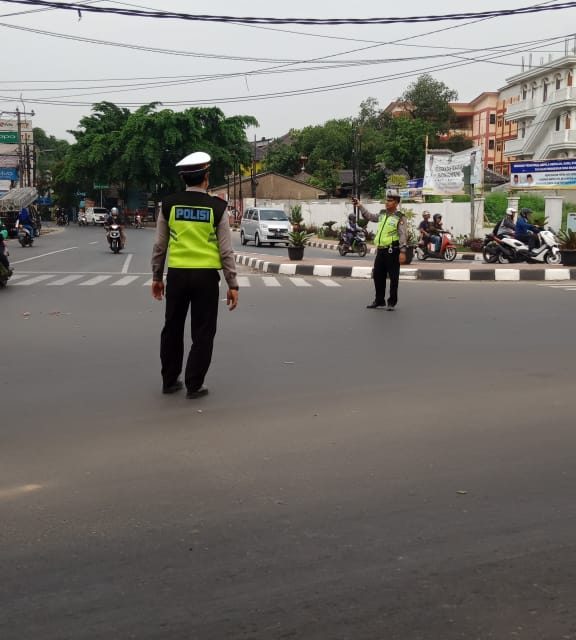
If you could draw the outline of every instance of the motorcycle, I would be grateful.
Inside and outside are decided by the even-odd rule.
[[[560,264],[561,258],[558,242],[553,232],[549,229],[542,229],[537,233],[538,245],[531,250],[526,244],[509,235],[498,237],[494,236],[493,240],[496,246],[491,246],[491,256],[496,255],[496,260],[501,264],[524,262],[533,263]]]
[[[65,215],[62,214],[57,217],[57,225],[60,226],[66,226],[69,224],[68,217]]]
[[[22,247],[28,247],[26,246],[32,247],[34,241],[33,236],[29,229],[22,225],[18,225],[18,241]]]
[[[13,273],[13,269],[7,269],[4,265],[0,264],[0,289],[6,287],[9,280]],[[9,255],[6,250],[5,255],[7,256]]]
[[[120,252],[123,247],[122,246],[121,233],[119,225],[115,224],[109,225],[108,234],[108,241],[112,252],[116,254]]]
[[[87,218],[85,214],[80,214],[78,218],[78,225],[81,226],[86,226],[88,225]]]
[[[441,232],[441,243],[439,252],[435,250],[435,246],[433,242],[426,243],[418,245],[415,250],[415,254],[419,260],[425,260],[429,258],[441,259],[450,262],[456,258],[457,253],[456,248],[452,240],[452,234],[447,231]]]
[[[142,219],[141,215],[140,214],[136,214],[138,215],[135,215],[133,225],[135,228],[139,229],[143,228]]]
[[[364,232],[358,231],[354,237],[351,244],[347,244],[346,233],[342,232],[337,248],[340,256],[344,256],[348,253],[356,253],[361,257],[366,256],[367,252],[366,236]]]

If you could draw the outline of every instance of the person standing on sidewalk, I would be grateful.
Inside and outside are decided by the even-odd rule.
[[[375,289],[375,300],[366,306],[370,309],[374,309],[387,306],[388,311],[394,310],[398,301],[398,288],[400,272],[400,251],[405,252],[407,243],[406,223],[405,218],[398,209],[400,201],[400,195],[396,192],[389,190],[386,197],[385,209],[378,214],[371,214],[357,199],[353,199],[353,203],[359,207],[359,211],[366,220],[378,223],[375,239],[377,251],[373,269],[373,277]],[[389,296],[386,303],[386,281],[388,277],[390,281]]]
[[[167,252],[168,258],[165,322],[161,335],[160,353],[164,394],[173,394],[184,387],[179,377],[183,367],[185,321],[190,306],[192,344],[186,364],[184,381],[189,399],[201,397],[208,393],[204,380],[210,365],[217,325],[219,294],[219,270],[222,269],[228,286],[227,303],[229,310],[236,309],[238,302],[238,286],[228,218],[226,200],[207,194],[211,158],[206,152],[194,152],[176,164],[187,190],[165,197],[158,217],[152,259],[152,294],[155,299],[162,300],[164,293],[163,275]]]

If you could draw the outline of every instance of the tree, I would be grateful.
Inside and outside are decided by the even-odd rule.
[[[390,123],[382,150],[381,157],[387,168],[391,170],[404,169],[412,176],[422,176],[424,171],[425,147],[426,136],[431,134],[431,125],[420,119],[414,119],[407,117],[396,117]]]
[[[286,143],[275,141],[268,147],[264,163],[265,169],[285,175],[291,176],[295,175],[300,171],[302,164],[299,153],[295,146],[291,143]]]
[[[416,81],[408,86],[401,99],[407,112],[415,119],[420,119],[433,125],[434,133],[446,133],[450,128],[455,114],[449,103],[458,99],[458,94],[441,81],[434,80],[428,73],[418,77]]]

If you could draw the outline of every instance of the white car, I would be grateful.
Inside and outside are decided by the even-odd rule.
[[[252,241],[258,247],[264,243],[268,243],[272,246],[279,243],[288,245],[289,241],[289,234],[291,227],[288,216],[282,209],[264,208],[252,208],[247,210],[242,218],[240,226],[240,237],[242,245],[246,245],[248,241]]]
[[[86,210],[86,218],[87,224],[96,225],[104,225],[109,213],[108,209],[101,207],[87,207]]]

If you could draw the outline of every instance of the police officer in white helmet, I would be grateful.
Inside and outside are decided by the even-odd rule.
[[[192,345],[186,364],[184,378],[188,398],[198,398],[208,393],[204,380],[210,365],[216,328],[218,311],[220,270],[222,270],[228,287],[227,304],[230,310],[236,309],[238,301],[238,285],[225,200],[207,194],[211,158],[206,152],[194,152],[176,164],[187,190],[164,197],[158,218],[152,260],[152,296],[161,301],[165,291],[163,277],[167,254],[168,268],[167,272],[165,324],[161,336],[162,393],[173,394],[184,387],[180,378],[183,364],[185,322],[190,306]]]

